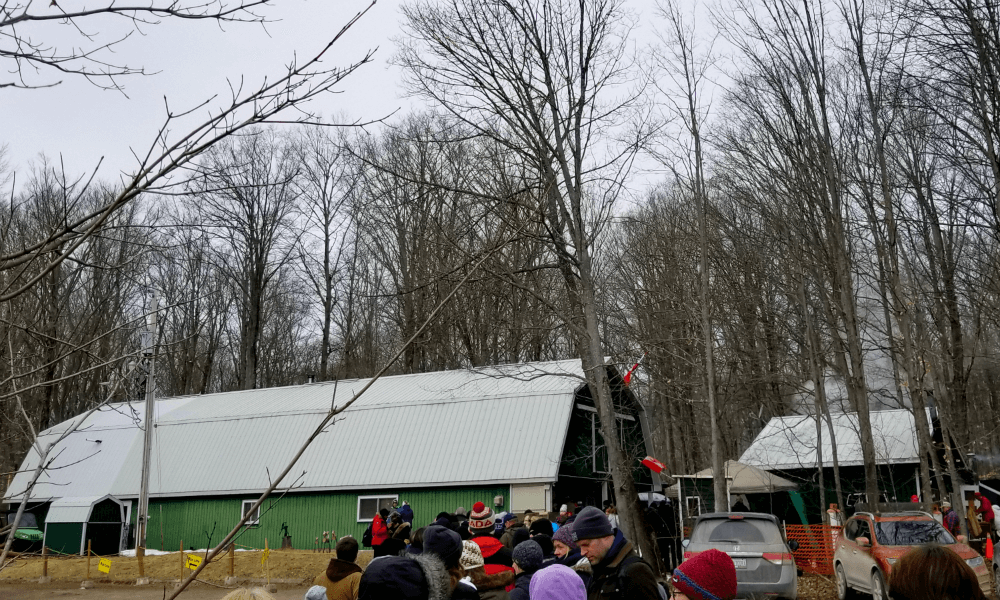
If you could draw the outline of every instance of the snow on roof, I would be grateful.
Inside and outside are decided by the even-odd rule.
[[[575,393],[585,383],[579,359],[387,377],[381,378],[314,441],[283,483],[295,481],[299,491],[370,489],[400,486],[430,486],[549,482],[556,479]],[[370,380],[362,379],[157,400],[151,460],[151,497],[232,494],[262,490],[281,471],[332,407],[346,402]],[[31,494],[33,500],[70,496],[138,497],[141,468],[144,404],[126,403],[106,407],[92,415],[81,428],[67,437],[51,455],[58,455]],[[37,453],[31,450],[8,489],[8,501],[20,498],[38,461]],[[42,443],[52,442],[74,419],[49,428],[39,436]]]
[[[816,441],[817,433],[815,415],[773,417],[741,457],[739,462],[767,470],[784,470],[816,467]],[[896,463],[918,463],[919,457],[913,414],[907,409],[872,411],[870,417],[876,457],[879,464]],[[838,413],[831,416],[837,446],[838,462],[840,466],[858,466],[863,464],[857,413]],[[830,429],[827,424],[825,418],[821,418],[822,432],[822,456],[824,466],[833,467],[833,459]]]

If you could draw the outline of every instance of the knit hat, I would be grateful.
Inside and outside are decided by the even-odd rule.
[[[546,518],[540,518],[533,521],[530,526],[529,531],[531,535],[543,534],[552,536],[553,532],[553,528],[550,520]]]
[[[543,534],[539,534],[530,538],[540,546],[544,557],[548,557],[554,555],[554,545],[551,536]]]
[[[737,594],[737,581],[735,567],[733,561],[727,554],[715,549],[710,549],[697,554],[692,558],[684,562],[674,570],[671,582],[672,586],[686,595],[692,600],[731,600]]]
[[[464,516],[466,515],[466,511],[464,507],[458,507],[456,511],[455,512],[456,515],[460,515]]]
[[[952,506],[951,502],[946,500],[941,503],[941,507],[944,508],[951,508]]]
[[[304,600],[326,600],[326,587],[319,585],[314,585],[307,591],[305,595]]]
[[[502,522],[505,527],[511,521],[517,521],[518,518],[516,514],[512,512],[510,512],[503,517]]]
[[[505,520],[509,513],[503,512],[504,513],[494,514],[494,526],[495,534],[499,536],[499,535],[503,533]]]
[[[532,600],[587,600],[586,589],[580,576],[572,568],[559,564],[543,568],[532,575],[529,586],[529,595]]]
[[[531,574],[541,568],[543,559],[543,552],[541,546],[533,540],[528,540],[519,544],[513,551],[512,557],[514,562],[524,571]]]
[[[460,560],[462,567],[466,570],[484,566],[484,559],[479,545],[471,541],[467,540],[462,542],[463,546],[463,550]]]
[[[563,525],[553,534],[552,538],[553,542],[561,542],[572,550],[579,548],[572,537],[572,533],[574,524]]]
[[[568,511],[568,507],[566,504],[562,504],[560,507],[560,512],[566,512]]]
[[[386,598],[392,598],[400,600],[424,600],[428,598],[428,582],[425,574],[417,561],[407,558],[391,556],[371,561],[364,571],[359,583],[359,600],[382,600]]]
[[[472,511],[469,516],[469,529],[476,533],[487,534],[494,529],[493,517],[494,519],[493,511],[482,502],[476,502],[473,506]]]
[[[464,549],[460,536],[455,532],[447,528],[436,525],[427,528],[424,533],[423,549],[424,553],[431,553],[436,555],[441,558],[446,567],[457,565]]]
[[[515,547],[524,541],[528,540],[530,536],[528,529],[523,527],[513,529],[513,538],[511,543],[511,547]]]
[[[607,515],[597,507],[589,506],[581,511],[577,516],[573,525],[571,534],[574,541],[578,541],[584,539],[589,539],[600,538],[615,535]]]

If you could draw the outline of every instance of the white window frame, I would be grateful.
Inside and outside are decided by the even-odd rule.
[[[360,509],[362,500],[370,500],[374,499],[377,500],[389,499],[398,501],[398,494],[381,494],[377,495],[372,495],[358,496],[357,505],[357,522],[362,522],[369,523],[373,521],[373,515],[362,516]]]
[[[701,512],[701,496],[686,496],[685,507],[689,517],[695,517],[700,516]],[[695,500],[693,508],[692,506],[692,500]]]
[[[243,500],[241,503],[241,511],[240,516],[241,520],[248,510],[258,500],[254,499],[252,500]],[[260,515],[260,507],[258,506],[255,512],[256,512],[253,518],[247,519],[244,525],[247,526],[255,526],[259,525]]]

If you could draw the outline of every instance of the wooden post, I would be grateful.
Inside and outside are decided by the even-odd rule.
[[[270,561],[264,560],[265,571],[265,575],[266,579],[268,585],[270,585],[269,577],[269,573],[268,562]],[[269,550],[268,541],[265,537],[265,554],[267,554]]]
[[[180,580],[183,581],[185,576],[184,572],[185,566],[185,559],[183,547],[183,540],[180,540]]]
[[[231,542],[229,546],[229,576],[234,578],[235,574],[235,543]]]
[[[90,567],[91,545],[91,541],[89,538],[87,541],[87,550],[86,573],[86,579],[90,581]]]
[[[144,548],[141,546],[137,546],[136,552],[136,556],[138,561],[138,565],[139,577],[142,578],[144,577]]]
[[[42,553],[43,563],[42,574],[43,578],[48,576],[48,567],[47,569],[48,561],[48,554],[47,547],[43,542]]]

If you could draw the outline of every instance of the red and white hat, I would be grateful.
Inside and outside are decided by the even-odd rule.
[[[491,533],[494,529],[494,516],[493,511],[482,502],[476,502],[473,506],[469,518],[469,523],[468,525],[470,530],[489,530]]]

